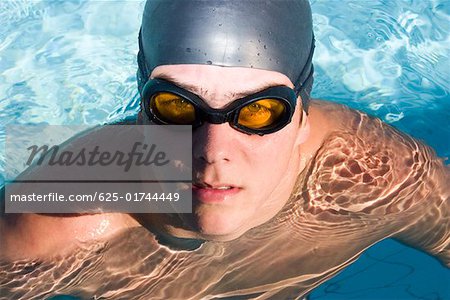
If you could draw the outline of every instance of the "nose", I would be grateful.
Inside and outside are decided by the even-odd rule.
[[[235,152],[233,148],[237,145],[233,141],[237,132],[237,131],[230,127],[229,123],[217,124],[205,123],[193,132],[193,156],[194,160],[199,160],[205,163],[211,164],[228,162],[232,160]]]

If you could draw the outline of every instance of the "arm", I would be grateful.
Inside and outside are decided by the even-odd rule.
[[[372,212],[387,224],[392,224],[391,229],[387,226],[391,236],[406,244],[424,251],[436,257],[446,266],[450,268],[450,174],[449,169],[431,148],[403,133],[382,122],[377,119],[367,118],[366,130],[359,129],[357,133],[361,139],[365,138],[365,147],[369,149],[370,157],[365,157],[365,162],[376,159],[381,163],[371,167],[369,162],[364,166],[369,169],[368,173],[375,179],[380,179],[378,187],[378,196],[369,206],[365,207],[366,212]]]
[[[415,171],[410,173],[407,179],[408,180],[417,182],[411,190],[411,206],[405,210],[405,216],[409,221],[393,237],[406,244],[425,251],[439,259],[443,264],[450,268],[450,171],[449,167],[444,165],[442,161],[436,157],[433,151],[427,147],[418,143],[417,152],[415,152],[417,158],[412,168]]]
[[[330,134],[318,152],[307,188],[310,193],[314,192],[307,206],[312,211],[332,210],[334,215],[350,215],[353,222],[360,222],[359,230],[367,239],[378,240],[388,237],[393,237],[409,245],[427,252],[435,256],[444,264],[450,267],[450,175],[449,168],[436,156],[431,148],[426,146],[377,119],[347,108],[339,107],[335,105],[320,105],[326,114],[335,116],[334,120],[343,120],[335,126],[336,130]],[[341,220],[332,226],[341,226],[345,220]]]

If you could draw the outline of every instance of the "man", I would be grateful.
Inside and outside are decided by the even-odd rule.
[[[12,259],[49,256],[74,250],[78,243],[108,239],[122,230],[143,225],[156,235],[159,245],[179,250],[192,249],[181,254],[166,254],[175,260],[180,255],[189,263],[179,267],[178,281],[172,284],[169,278],[150,283],[175,287],[193,274],[201,274],[203,279],[195,282],[191,289],[166,290],[161,294],[175,298],[231,297],[240,295],[283,298],[304,294],[355,260],[362,251],[384,238],[393,237],[436,256],[443,264],[450,266],[449,227],[449,171],[430,149],[378,120],[340,105],[310,98],[313,72],[312,59],[314,44],[310,7],[307,1],[147,1],[140,36],[138,83],[142,99],[141,124],[180,124],[193,125],[193,209],[191,214],[158,214],[138,215],[108,214],[60,218],[40,215],[5,216],[0,226],[4,247],[3,256]],[[59,227],[58,234],[49,237],[44,233],[49,226]],[[214,260],[220,247],[220,263]],[[207,265],[203,259],[211,259]]]

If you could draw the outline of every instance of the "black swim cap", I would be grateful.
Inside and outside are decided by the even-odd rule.
[[[139,40],[138,69],[138,86],[141,91],[150,74],[154,68],[161,65],[184,64],[202,64],[232,67],[245,67],[276,71],[284,74],[294,83],[296,91],[302,96],[304,109],[307,109],[313,78],[312,56],[314,49],[314,38],[312,28],[312,19],[310,6],[308,0],[148,0],[145,6]]]

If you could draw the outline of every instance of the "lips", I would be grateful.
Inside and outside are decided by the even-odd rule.
[[[242,189],[231,184],[221,183],[208,184],[206,183],[194,183],[192,187],[193,198],[205,204],[226,202],[226,201],[231,199],[231,197],[239,193]]]

